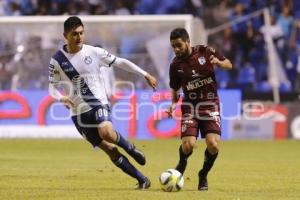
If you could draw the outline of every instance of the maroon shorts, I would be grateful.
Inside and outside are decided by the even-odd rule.
[[[215,109],[207,110],[204,112],[201,111],[196,114],[195,113],[191,113],[189,109],[182,109],[181,131],[181,138],[187,136],[194,136],[197,138],[199,135],[199,130],[201,133],[201,138],[205,138],[206,134],[211,133],[213,133],[221,135],[221,122],[220,113],[219,109]]]

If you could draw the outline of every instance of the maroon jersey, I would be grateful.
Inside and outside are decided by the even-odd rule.
[[[182,59],[175,57],[170,65],[170,69],[169,73],[170,79],[170,87],[175,90],[182,88],[184,93],[184,102],[187,102],[195,104],[201,102],[219,102],[217,91],[217,84],[216,82],[213,64],[210,63],[210,56],[213,55],[220,60],[225,60],[225,57],[216,52],[213,48],[201,45],[197,45],[199,46],[192,47],[192,53],[186,58]]]
[[[206,46],[201,45],[199,46],[192,47],[192,53],[186,58],[182,59],[175,57],[170,66],[170,87],[175,90],[182,88],[184,93],[183,103],[181,107],[182,111],[181,128],[181,137],[190,136],[198,137],[200,129],[202,138],[206,137],[206,134],[211,133],[221,134],[221,132],[219,100],[217,92],[217,85],[213,66],[210,62],[210,56],[213,55],[220,60],[225,60],[225,57],[216,52],[214,49]]]

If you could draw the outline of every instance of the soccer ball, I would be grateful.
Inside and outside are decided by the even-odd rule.
[[[159,179],[161,186],[162,190],[166,192],[173,192],[178,191],[182,189],[184,184],[184,179],[182,174],[178,171],[174,169],[169,169],[161,173]]]

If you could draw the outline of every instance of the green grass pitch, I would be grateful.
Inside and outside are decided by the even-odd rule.
[[[197,192],[197,173],[202,164],[203,159],[204,143],[200,141],[189,161],[188,167],[184,176],[185,184],[182,192],[168,193],[161,191],[158,179],[161,172],[176,165],[178,157],[178,146],[181,140],[175,139],[144,141],[133,141],[138,147],[144,151],[147,157],[147,166],[138,166],[131,158],[130,160],[152,180],[152,187],[146,191],[134,191],[136,181],[123,173],[111,163],[106,155],[100,150],[94,150],[83,140],[15,139],[0,139],[0,200],[12,200],[16,199],[25,200],[51,200],[56,199],[67,200],[87,200],[91,199],[106,200],[114,199],[123,200],[192,200],[196,199],[225,200],[246,200],[250,199],[257,200],[295,200],[300,199],[300,141],[295,140],[275,141],[226,141],[222,142],[219,156],[209,176],[209,192]]]

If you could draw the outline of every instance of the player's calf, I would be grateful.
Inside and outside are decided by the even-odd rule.
[[[178,163],[176,167],[174,168],[178,171],[183,174],[185,171],[187,165],[187,161],[188,157],[192,154],[192,150],[190,153],[186,154],[183,151],[182,146],[180,146],[179,149],[179,158],[180,158]]]
[[[184,173],[187,165],[187,160],[182,160],[184,161],[179,161],[176,167],[174,168],[182,174]]]
[[[141,150],[137,149],[133,144],[133,148],[129,151],[128,152],[129,155],[133,158],[134,158],[135,161],[141,165],[145,165],[146,163],[146,159],[144,154]]]
[[[116,132],[117,137],[116,144],[121,147],[137,162],[141,165],[145,165],[146,161],[144,153],[140,150],[139,150],[132,144],[121,135],[120,133]]]

